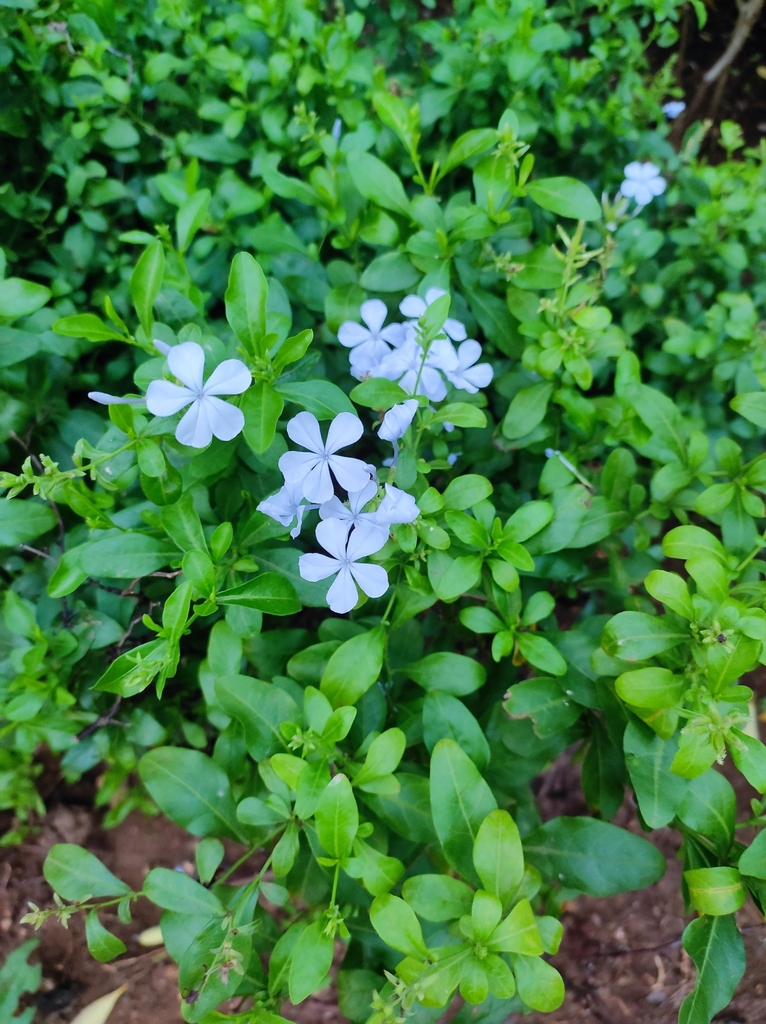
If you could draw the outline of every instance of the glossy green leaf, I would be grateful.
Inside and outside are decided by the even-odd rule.
[[[341,859],[349,855],[359,824],[358,810],[350,782],[344,774],[337,774],[331,781],[320,797],[315,813],[317,832],[318,837],[327,854],[334,859]]]
[[[88,950],[96,960],[103,963],[111,961],[117,956],[125,952],[127,948],[124,942],[107,930],[100,922],[97,910],[88,911],[85,922],[85,931]]]
[[[370,909],[370,920],[378,935],[390,946],[409,956],[424,960],[429,954],[423,936],[421,927],[413,910],[404,900],[389,894],[376,897]]]
[[[518,828],[508,812],[504,810],[494,810],[481,822],[473,847],[473,863],[484,889],[496,896],[505,904],[513,894],[521,882],[524,872],[523,852]]]
[[[216,594],[216,603],[226,606],[237,606],[253,609],[276,616],[291,615],[301,610],[301,604],[290,581],[280,574],[269,572],[260,575],[242,584]]]
[[[679,1010],[679,1024],[709,1024],[713,1017],[728,1004],[744,972],[746,964],[744,942],[733,915],[699,917],[687,926],[682,937],[683,947],[697,966],[697,978],[694,990],[686,997]]]
[[[670,773],[670,766],[677,749],[675,739],[663,740],[646,726],[635,721],[630,721],[624,733],[624,749],[626,765],[643,820],[652,828],[660,828],[668,824],[679,812],[689,784],[681,778]]]
[[[233,331],[247,352],[255,356],[264,356],[264,338],[267,332],[266,323],[266,304],[268,292],[268,284],[259,263],[249,253],[239,252],[233,257],[225,297],[226,317]]]
[[[283,721],[298,721],[300,716],[297,706],[291,696],[277,686],[248,676],[233,674],[217,678],[215,685],[216,698],[226,712],[240,722],[244,730],[247,750],[257,762],[278,751],[287,751],[287,745],[279,727]]]
[[[206,914],[223,916],[225,908],[218,898],[208,889],[181,871],[159,867],[151,870],[144,880],[143,893],[153,902],[164,909],[199,915]]]
[[[486,679],[486,671],[478,662],[466,656],[448,652],[439,652],[427,656],[419,661],[405,667],[402,671],[426,690],[439,690],[457,696],[463,696],[473,692],[483,686]]]
[[[326,919],[320,918],[308,926],[301,934],[293,951],[289,976],[289,993],[291,1002],[296,1005],[307,998],[321,986],[332,964],[334,945],[332,935],[325,931]]]
[[[56,892],[66,900],[75,901],[82,901],[89,897],[110,897],[127,895],[131,890],[129,886],[118,878],[92,853],[77,845],[66,843],[53,845],[48,853],[43,866],[43,873],[46,880]]]
[[[684,871],[684,879],[688,888],[690,904],[701,913],[713,916],[731,915],[744,904],[747,894],[738,870],[728,867],[708,867]]]
[[[664,616],[652,616],[642,612],[625,611],[617,614],[606,625],[602,638],[602,647],[610,656],[626,661],[642,661],[672,649],[690,638],[690,633],[680,631],[678,626]]]
[[[378,679],[382,669],[386,640],[386,630],[382,625],[374,629],[350,638],[332,653],[322,675],[320,689],[334,708],[356,704]]]
[[[243,435],[247,443],[254,452],[261,455],[274,441],[277,424],[284,406],[284,397],[277,392],[272,384],[266,381],[256,381],[245,393],[240,402],[240,407],[245,419]]]
[[[147,338],[151,338],[152,326],[154,321],[153,308],[154,302],[162,286],[165,269],[165,257],[162,243],[158,239],[146,248],[139,259],[131,276],[129,285],[131,297],[139,319]]]

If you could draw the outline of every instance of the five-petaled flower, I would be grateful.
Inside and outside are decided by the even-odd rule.
[[[168,368],[181,382],[181,386],[166,380],[153,380],[147,388],[146,401],[148,411],[157,416],[171,416],[189,407],[176,428],[175,435],[180,444],[202,449],[209,444],[214,436],[223,441],[229,441],[242,431],[245,420],[241,410],[216,396],[223,395],[238,395],[247,390],[252,380],[250,371],[240,359],[229,359],[220,363],[207,380],[203,381],[205,354],[200,344],[190,341],[171,347],[167,355]]]
[[[360,563],[360,559],[376,552],[383,546],[380,532],[353,529],[349,534],[346,524],[334,517],[320,522],[316,531],[317,540],[329,554],[311,553],[302,555],[299,560],[299,570],[303,579],[315,582],[336,576],[327,593],[327,599],[330,609],[337,614],[344,614],[352,610],[358,602],[357,585],[368,597],[379,598],[385,593],[389,585],[387,573],[383,566],[367,563]]]
[[[493,377],[493,369],[489,363],[477,363],[482,354],[481,345],[476,340],[468,339],[461,343],[457,351],[457,366],[453,369],[447,369],[445,374],[454,387],[467,391],[473,395],[490,383]]]
[[[291,525],[295,519],[297,523],[290,532],[292,539],[296,538],[301,532],[304,514],[308,511],[319,507],[314,504],[308,504],[303,501],[303,494],[302,481],[298,480],[291,483],[285,483],[279,491],[259,503],[257,509],[279,522],[286,527]]]
[[[620,186],[620,193],[627,198],[634,198],[638,206],[642,207],[647,205],[653,198],[662,194],[666,187],[666,180],[660,176],[659,169],[653,163],[634,161],[624,167],[625,179]]]
[[[385,303],[378,299],[371,299],[361,304],[360,314],[361,318],[367,326],[365,327],[353,321],[347,321],[341,324],[338,334],[338,340],[345,346],[351,349],[350,360],[352,371],[356,377],[362,378],[386,356],[391,352],[391,347],[398,347],[404,340],[404,326],[397,323],[383,327],[388,311]]]
[[[410,294],[403,299],[399,307],[402,314],[414,320],[419,319],[430,305],[447,292],[443,289],[433,287],[428,289],[424,298],[414,294]],[[460,321],[448,317],[445,321],[443,327],[444,332],[454,341],[462,341],[468,336],[465,327]]]
[[[376,550],[383,546],[388,538],[388,526],[380,522],[376,512],[365,512],[364,508],[377,494],[377,482],[371,478],[361,490],[349,493],[348,497],[349,501],[348,506],[342,503],[338,497],[334,496],[327,502],[321,505],[319,511],[321,520],[336,519],[345,525],[347,533],[353,528],[362,533],[376,533],[380,544]]]
[[[309,450],[305,452],[287,452],[279,459],[279,466],[288,484],[301,482],[303,495],[308,501],[320,504],[330,500],[334,495],[333,477],[347,492],[358,491],[365,486],[371,476],[363,460],[337,455],[339,450],[356,442],[362,436],[363,426],[358,417],[351,413],[342,412],[334,418],[329,428],[326,441],[322,437],[318,422],[314,414],[304,411],[292,418],[287,425],[287,434],[294,442]]]

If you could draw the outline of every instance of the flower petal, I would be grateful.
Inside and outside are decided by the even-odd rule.
[[[353,519],[353,512],[343,504],[338,497],[334,495],[330,500],[322,504],[319,509],[319,515],[321,520],[330,519],[339,519],[350,523]]]
[[[381,566],[368,563],[352,563],[350,571],[358,585],[367,596],[374,598],[382,597],[390,586],[386,570]]]
[[[445,290],[438,287],[432,287],[427,290],[425,297],[425,302],[428,307],[439,298],[446,294]]]
[[[329,428],[325,448],[328,453],[332,454],[340,449],[356,442],[363,434],[363,425],[361,421],[355,414],[347,412],[340,412],[333,420]]]
[[[133,398],[129,397],[113,396],[109,394],[97,391],[88,392],[88,397],[92,400],[103,405],[128,405],[126,404],[135,405],[144,404],[145,399],[135,397]]]
[[[377,492],[377,480],[369,479],[363,488],[349,493],[349,506],[351,514],[359,514],[367,503],[369,503],[375,496]],[[369,466],[365,465],[365,469],[369,472]]]
[[[387,308],[384,302],[379,299],[371,299],[362,303],[360,311],[361,318],[368,326],[373,336],[377,337],[388,314]]]
[[[278,466],[288,484],[298,484],[322,461],[321,457],[309,452],[295,452],[291,451],[283,454],[279,459]]]
[[[330,500],[334,494],[334,489],[327,461],[322,459],[317,461],[303,481],[303,495],[309,501],[320,505]]]
[[[195,400],[195,393],[189,389],[165,380],[154,380],[148,385],[146,397],[147,408],[153,415],[162,416],[169,416],[175,414]]]
[[[449,337],[456,341],[463,341],[467,336],[467,332],[465,326],[460,322],[452,318],[447,318],[444,323],[444,330]]]
[[[348,567],[344,566],[327,592],[327,602],[331,610],[337,614],[344,614],[352,610],[358,602],[358,592],[351,573]]]
[[[458,371],[466,369],[476,363],[481,356],[482,352],[482,348],[479,342],[473,339],[469,339],[461,343],[458,349]]]
[[[366,464],[361,460],[348,457],[334,455],[329,458],[329,467],[341,487],[350,492],[359,491],[364,487],[369,479],[369,474],[366,468]]]
[[[346,321],[340,325],[338,332],[338,341],[346,347],[352,348],[366,341],[371,340],[371,332],[361,325],[353,321]]]
[[[176,439],[183,445],[200,449],[208,446],[212,440],[213,432],[206,404],[198,400],[193,402],[182,418],[175,432]]]
[[[299,559],[299,572],[302,578],[311,582],[316,582],[325,579],[339,571],[341,564],[338,560],[319,553],[303,554]]]
[[[354,562],[380,551],[385,545],[389,536],[389,530],[387,526],[367,519],[362,519],[356,524],[349,537],[347,546],[348,558]]]
[[[286,428],[288,436],[296,443],[313,452],[320,454],[324,452],[325,448],[317,418],[306,410],[298,414],[289,421]]]
[[[241,409],[214,396],[205,395],[198,401],[204,408],[215,437],[223,441],[230,441],[244,429],[245,417]]]
[[[407,334],[404,325],[397,323],[393,323],[383,328],[380,334],[380,338],[396,348],[400,346],[405,342]]]
[[[389,346],[382,340],[371,339],[361,343],[350,352],[350,363],[353,370],[364,374],[370,372],[373,368],[377,367],[384,358],[392,352]]]
[[[204,395],[237,395],[245,392],[252,382],[252,374],[245,364],[239,359],[228,359],[219,364],[208,379],[204,387]]]
[[[348,530],[345,524],[338,519],[328,519],[320,522],[316,529],[316,537],[321,546],[335,558],[343,561],[347,560],[346,546]]]
[[[426,302],[418,295],[412,294],[405,297],[400,304],[399,308],[402,314],[417,320],[425,311],[427,307]]]
[[[666,190],[666,182],[664,178],[658,176],[651,179],[646,182],[646,187],[652,192],[653,196],[659,196]]]
[[[643,185],[639,182],[626,178],[621,184],[619,190],[621,194],[627,198],[634,198],[639,190],[643,190]]]
[[[203,348],[195,342],[185,342],[171,348],[167,356],[168,366],[172,373],[186,386],[196,392],[200,392],[203,387],[203,376],[205,356]]]

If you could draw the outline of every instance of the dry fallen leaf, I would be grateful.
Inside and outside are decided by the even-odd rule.
[[[158,925],[146,929],[137,936],[137,942],[143,947],[153,947],[162,945],[164,941],[161,929]]]
[[[81,1010],[70,1024],[105,1024],[119,998],[126,990],[128,986],[124,985],[119,988],[99,998]]]

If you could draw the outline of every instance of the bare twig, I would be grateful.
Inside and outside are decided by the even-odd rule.
[[[55,561],[55,559],[49,553],[33,547],[29,545],[21,543],[18,547],[39,557]]]
[[[720,104],[729,70],[750,36],[761,14],[766,0],[736,0],[739,12],[735,26],[728,44],[719,58],[704,74],[692,101],[683,114],[676,119],[671,134],[671,140],[675,147],[679,148],[685,130],[696,118],[706,101],[711,87],[718,82],[714,98],[714,105],[716,109]]]
[[[118,695],[113,704],[106,714],[102,715],[89,725],[76,734],[76,740],[81,741],[94,733],[104,726],[113,725],[117,725],[123,727],[128,727],[128,723],[118,721],[113,718],[121,703],[122,697]]]

